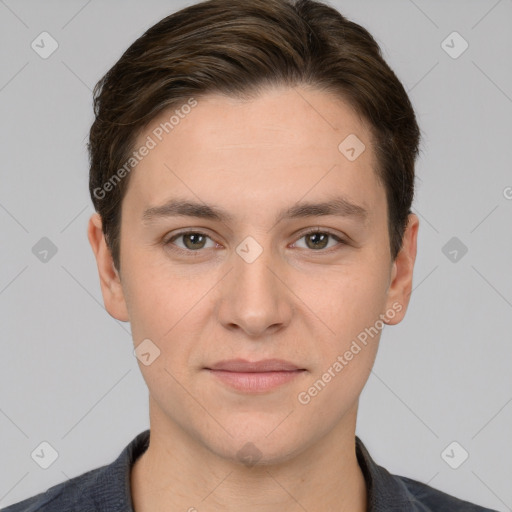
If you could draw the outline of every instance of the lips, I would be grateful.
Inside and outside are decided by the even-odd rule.
[[[211,366],[205,369],[220,382],[224,385],[239,392],[246,393],[266,393],[292,381],[307,371],[290,362],[279,359],[270,359],[253,362],[242,359],[232,359],[218,362]]]
[[[232,372],[245,373],[276,372],[281,372],[301,370],[302,369],[290,362],[279,359],[269,359],[253,362],[242,359],[234,359],[232,360],[226,360],[218,362],[211,366],[207,367],[207,369],[214,370],[220,370]]]

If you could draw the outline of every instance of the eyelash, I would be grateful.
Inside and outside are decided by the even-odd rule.
[[[199,256],[205,249],[191,250],[178,247],[172,243],[177,239],[188,234],[194,234],[206,237],[213,241],[213,240],[210,236],[203,232],[198,230],[188,230],[175,234],[170,238],[163,241],[163,245],[171,250],[182,254],[185,253],[193,257]],[[320,249],[316,250],[310,249],[309,251],[313,253],[321,253],[328,254],[339,249],[342,245],[348,245],[345,240],[332,232],[328,230],[317,227],[302,233],[297,241],[311,234],[326,234],[338,242],[338,245],[325,249]]]

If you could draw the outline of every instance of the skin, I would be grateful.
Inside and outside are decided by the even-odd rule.
[[[269,89],[248,102],[214,94],[199,98],[197,107],[135,167],[122,206],[121,239],[121,272],[116,271],[102,232],[100,216],[92,215],[87,234],[96,257],[105,307],[114,318],[131,323],[134,346],[149,338],[161,352],[151,365],[138,364],[149,389],[151,439],[149,448],[137,461],[131,473],[132,496],[136,512],[172,510],[244,511],[366,511],[366,486],[355,455],[355,429],[359,396],[369,376],[378,348],[380,332],[305,406],[296,397],[316,382],[363,331],[385,315],[387,324],[397,324],[404,318],[410,295],[417,244],[418,218],[411,213],[400,254],[391,261],[385,190],[375,175],[375,158],[367,125],[346,103],[328,93],[305,87]],[[238,357],[253,361],[270,358],[286,359],[305,369],[293,381],[265,393],[250,394],[230,389],[204,368],[217,362]],[[300,201],[321,202],[340,194],[369,212],[364,222],[348,216],[318,216],[275,221],[276,214]],[[214,205],[227,210],[234,218],[226,222],[181,216],[142,221],[143,211],[177,197]],[[366,150],[352,163],[337,148],[350,133],[365,143]],[[235,249],[249,235],[264,249],[255,262],[247,263]],[[330,231],[347,243],[329,237],[328,245],[316,249],[304,232],[311,228]],[[237,452],[249,442],[257,448],[260,458],[252,465],[244,464]],[[201,245],[187,237],[170,238],[184,228],[208,235]],[[170,113],[159,116],[138,139],[141,144]]]

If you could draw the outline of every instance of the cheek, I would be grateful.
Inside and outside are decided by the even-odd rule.
[[[365,267],[358,272],[351,266],[338,275],[320,295],[318,288],[311,296],[311,305],[332,331],[327,335],[316,337],[316,349],[320,357],[314,372],[306,385],[302,387],[297,396],[298,407],[306,407],[307,412],[323,418],[324,422],[334,424],[355,404],[369,376],[376,357],[380,337],[384,324],[380,316],[385,306],[387,283],[386,274],[374,268],[374,272]]]
[[[335,354],[318,374],[311,376],[311,380],[299,390],[296,397],[297,409],[322,424],[327,431],[332,428],[356,406],[360,395],[368,379],[375,359],[377,348],[377,339],[370,344],[364,345],[357,341],[350,344]]]
[[[153,338],[162,342],[173,337],[174,333],[178,331],[182,332],[186,322],[187,315],[192,313],[196,307],[200,307],[201,299],[211,287],[206,279],[201,280],[183,277],[178,275],[169,273],[169,268],[160,272],[156,269],[141,269],[134,271],[126,286],[128,296],[127,301],[134,337]]]
[[[388,282],[388,271],[380,262],[374,261],[368,264],[361,263],[332,269],[321,279],[308,278],[305,283],[301,286],[303,299],[307,306],[316,313],[317,317],[322,320],[326,327],[325,332],[330,333],[330,337],[336,339],[341,345],[354,338],[364,329],[374,324],[382,312],[386,302]]]
[[[386,301],[388,282],[388,273],[385,261],[368,258],[368,261],[340,268],[331,274],[328,282],[324,280],[315,287],[309,287],[309,305],[330,329],[323,329],[326,335],[317,337],[317,349],[320,356],[320,360],[311,379],[312,389],[303,389],[306,393],[304,400],[315,399],[318,406],[323,403],[326,407],[332,399],[342,407],[347,406],[359,395],[367,380],[375,359],[382,330],[384,326],[381,316],[384,312]],[[310,286],[316,281],[311,280]]]
[[[194,330],[200,327],[194,320],[204,307],[205,303],[201,300],[212,286],[205,280],[191,279],[162,268],[138,265],[133,260],[130,269],[130,277],[126,283],[128,308],[130,316],[132,335],[135,348],[148,338],[154,345],[150,345],[158,356],[149,365],[145,365],[141,359],[138,363],[141,373],[155,401],[170,410],[179,410],[194,409],[194,403],[186,403],[187,397],[180,383],[187,382],[191,355],[195,345],[189,341],[199,339]]]

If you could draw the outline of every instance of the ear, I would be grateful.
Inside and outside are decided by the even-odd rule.
[[[409,302],[412,289],[412,283],[414,266],[417,250],[417,237],[419,225],[419,220],[417,216],[411,213],[408,217],[408,223],[404,233],[402,247],[393,263],[390,282],[386,304],[386,311],[393,311],[395,315],[388,314],[385,323],[389,325],[394,325],[399,323],[404,318]]]
[[[102,229],[102,222],[101,217],[97,212],[91,216],[88,225],[88,238],[96,259],[103,298],[106,309],[111,316],[121,321],[129,321],[129,318],[120,277],[114,266],[112,256],[105,239]]]

